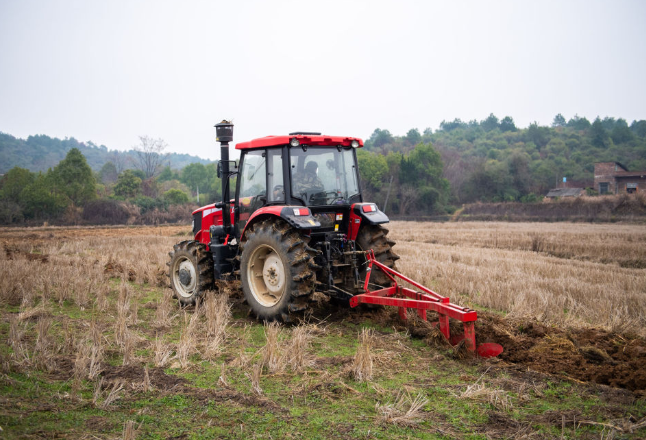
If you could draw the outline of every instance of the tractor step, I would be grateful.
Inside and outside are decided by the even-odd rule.
[[[416,309],[417,313],[421,319],[427,320],[427,309],[439,313],[439,320],[437,324],[441,332],[453,346],[464,340],[467,349],[481,357],[494,357],[502,353],[503,349],[499,344],[489,343],[476,346],[475,325],[477,318],[477,311],[451,303],[448,297],[444,297],[408,278],[400,273],[377,261],[373,249],[365,252],[368,266],[364,286],[364,293],[353,296],[350,300],[350,306],[355,307],[362,303],[384,305],[398,307],[400,316],[403,320],[407,320],[407,309]],[[368,289],[370,276],[373,267],[377,268],[382,272],[393,282],[392,286],[372,291]],[[450,331],[449,318],[455,319],[463,323],[464,334],[451,336]],[[415,290],[399,285],[397,279],[401,279],[418,290]]]

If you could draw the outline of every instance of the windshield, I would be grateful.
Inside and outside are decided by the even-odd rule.
[[[354,157],[353,150],[349,149],[340,149],[327,147],[323,148],[310,147],[305,151],[300,147],[290,148],[290,165],[293,196],[301,199],[308,205],[350,204],[353,197],[358,196],[359,192],[357,173]]]

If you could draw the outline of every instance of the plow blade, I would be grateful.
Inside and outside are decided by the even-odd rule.
[[[407,320],[407,309],[416,309],[417,313],[421,319],[427,320],[427,309],[439,313],[439,321],[437,325],[444,336],[452,345],[456,345],[463,340],[468,351],[485,358],[498,356],[503,350],[501,345],[493,343],[487,343],[477,346],[474,325],[477,318],[477,312],[467,307],[463,307],[450,302],[449,298],[440,295],[388,267],[376,260],[373,250],[365,252],[368,266],[364,287],[365,293],[353,296],[350,300],[350,306],[355,307],[362,303],[367,304],[375,304],[398,307],[400,316],[403,320]],[[368,287],[371,272],[375,266],[389,277],[393,284],[392,286],[372,291]],[[449,318],[463,322],[463,334],[455,335],[450,335]],[[419,290],[415,290],[399,285],[397,279],[402,280]]]

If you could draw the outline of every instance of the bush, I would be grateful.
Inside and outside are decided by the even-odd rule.
[[[0,224],[10,224],[16,222],[21,222],[24,218],[21,207],[16,203],[12,201],[6,200],[0,200]]]
[[[93,224],[126,224],[129,217],[129,212],[124,203],[113,199],[99,199],[87,203],[83,210],[82,217],[84,221]]]
[[[155,199],[145,196],[138,196],[131,202],[140,208],[142,215],[152,210],[157,209],[162,210],[166,210],[167,204],[165,200]]]
[[[184,192],[178,189],[170,189],[163,194],[163,198],[171,205],[181,204],[188,203],[189,199],[188,195]]]

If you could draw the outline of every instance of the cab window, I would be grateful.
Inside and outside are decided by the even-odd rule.
[[[242,167],[240,175],[239,199],[238,206],[239,211],[238,226],[241,230],[252,213],[266,204],[267,198],[267,187],[266,154],[264,150],[247,152],[242,159]]]

